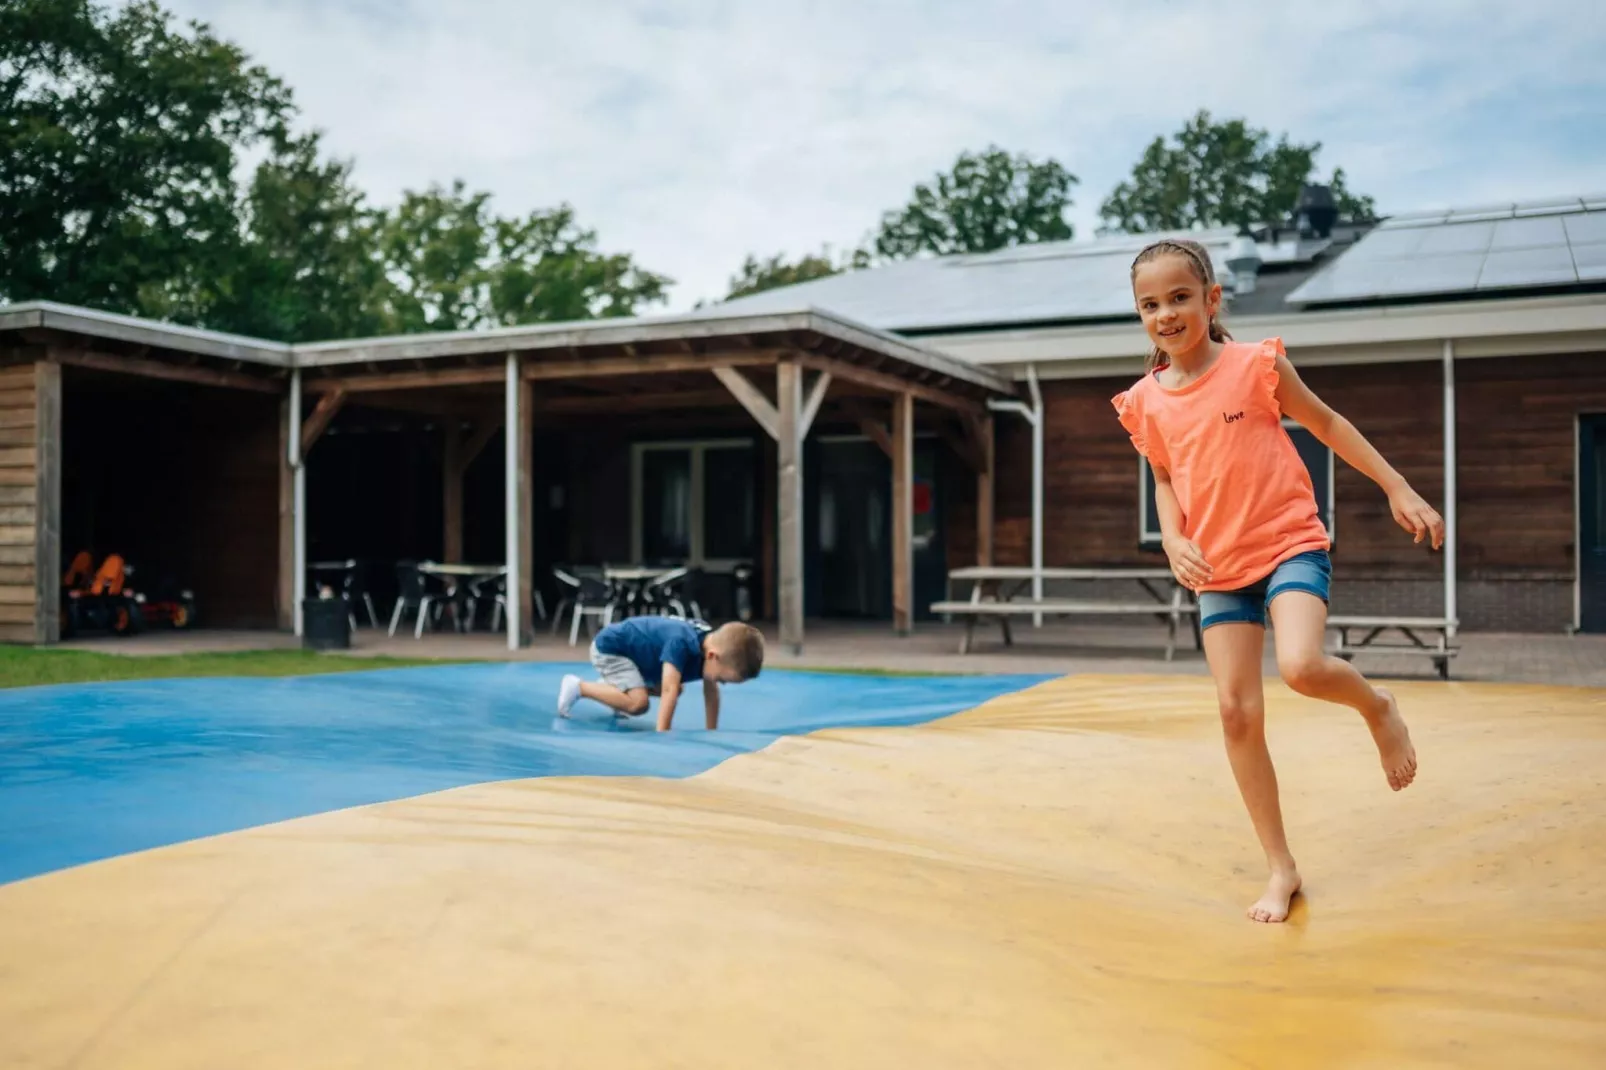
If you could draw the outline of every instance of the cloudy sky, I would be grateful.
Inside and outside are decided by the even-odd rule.
[[[1606,191],[1606,4],[1598,0],[1286,0],[1122,0],[801,0],[543,0],[165,0],[165,7],[240,44],[293,87],[306,124],[323,129],[332,152],[356,160],[356,178],[378,202],[455,176],[490,192],[504,215],[569,200],[608,251],[622,250],[676,279],[671,310],[720,296],[746,253],[802,252],[855,245],[920,182],[967,150],[989,145],[1057,158],[1081,179],[1072,216],[1080,235],[1091,236],[1099,203],[1155,135],[1173,131],[1200,106],[1323,145],[1320,167],[1344,166],[1354,189],[1372,194],[1385,212]]]

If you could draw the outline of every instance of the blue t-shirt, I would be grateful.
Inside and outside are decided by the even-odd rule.
[[[600,653],[626,657],[637,667],[646,683],[653,688],[661,686],[663,663],[673,664],[679,671],[684,682],[702,679],[703,661],[702,637],[712,630],[705,622],[658,616],[639,616],[605,627],[595,639],[595,647]]]

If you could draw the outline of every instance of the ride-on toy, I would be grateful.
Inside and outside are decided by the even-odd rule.
[[[135,570],[118,554],[109,554],[91,578],[89,571],[92,558],[87,552],[77,554],[63,578],[61,605],[61,634],[65,639],[86,631],[99,631],[121,636],[136,634],[149,624],[166,624],[179,629],[190,627],[194,620],[193,592],[176,590],[171,583],[164,584],[158,596],[153,598],[136,591],[128,584]]]
[[[191,627],[195,620],[195,602],[193,592],[187,589],[179,589],[171,578],[165,578],[135,597],[141,608],[145,625],[166,625],[179,630]]]

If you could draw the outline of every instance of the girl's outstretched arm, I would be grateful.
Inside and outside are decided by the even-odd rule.
[[[1414,535],[1417,543],[1428,537],[1434,550],[1443,546],[1444,520],[1376,450],[1349,420],[1333,410],[1304,384],[1288,358],[1280,355],[1275,362],[1278,375],[1277,400],[1283,413],[1309,431],[1347,463],[1368,477],[1386,493],[1394,519],[1404,529]]]

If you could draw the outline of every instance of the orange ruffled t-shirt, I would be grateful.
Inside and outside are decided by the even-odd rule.
[[[1306,467],[1281,422],[1276,361],[1284,352],[1282,340],[1275,338],[1256,344],[1226,342],[1215,363],[1195,380],[1177,389],[1165,388],[1153,372],[1111,400],[1138,451],[1155,465],[1167,470],[1183,512],[1183,534],[1196,543],[1214,570],[1212,580],[1201,590],[1228,591],[1246,587],[1269,575],[1283,560],[1302,552],[1328,549],[1330,544]]]

